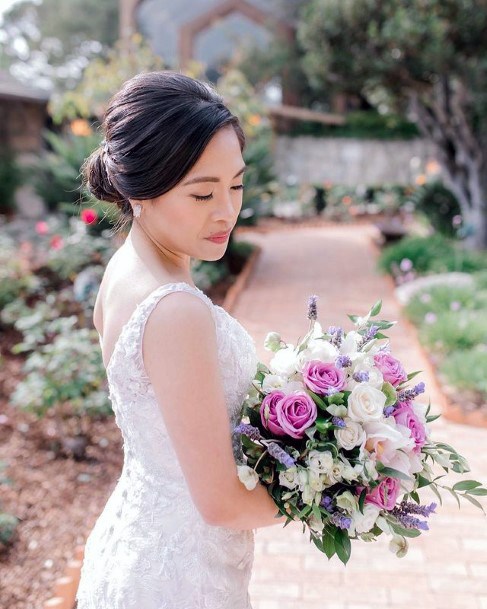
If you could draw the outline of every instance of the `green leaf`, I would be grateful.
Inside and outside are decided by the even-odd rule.
[[[327,407],[327,404],[318,396],[313,392],[309,390],[306,390],[306,391],[310,397],[311,397],[318,407],[325,411],[326,411]]]
[[[439,415],[434,415],[426,417],[426,422],[429,423],[436,420],[442,416],[441,414],[437,414]]]
[[[421,488],[432,484],[433,481],[431,481],[424,477],[425,476],[418,475],[417,479],[418,481],[418,488]]]
[[[350,557],[351,553],[351,544],[350,539],[346,531],[341,529],[337,528],[334,536],[334,540],[335,550],[338,557],[345,566]]]
[[[328,420],[321,418],[317,418],[314,424],[320,433],[327,433],[330,428],[334,426],[333,425],[330,420]]]
[[[368,489],[364,488],[361,493],[359,499],[359,509],[362,514],[364,513],[364,509],[365,499],[367,494],[367,490]]]
[[[390,525],[394,532],[405,537],[408,537],[413,538],[418,537],[421,533],[421,531],[417,529],[407,529],[398,525],[394,523],[389,522]]]
[[[377,467],[377,471],[383,475],[394,478],[401,479],[409,481],[411,480],[411,477],[393,468],[382,466],[381,468]]]
[[[378,314],[381,310],[382,306],[382,301],[380,298],[373,306],[370,310],[370,316],[374,316]]]
[[[351,315],[349,314],[348,316],[350,320],[354,323],[357,321],[359,316],[355,315]]]
[[[323,553],[325,553],[324,550],[323,544],[321,540],[313,535],[312,534],[311,540],[312,538],[312,541],[319,550]]]
[[[473,505],[482,510],[482,511],[485,515],[485,511],[484,508],[481,504],[480,502],[466,494],[462,496],[473,504]]]
[[[416,376],[422,372],[421,370],[419,371],[415,371],[407,375],[407,379],[410,380],[414,378]]]
[[[452,489],[455,491],[468,490],[474,489],[482,485],[480,484],[482,483],[472,480],[466,480],[458,482],[457,483],[453,485]]]
[[[328,397],[328,401],[331,406],[331,404],[342,405],[343,403],[345,393],[341,392],[336,392],[338,393],[332,395]]]
[[[387,382],[384,382],[381,389],[384,394],[385,394],[386,398],[385,407],[391,406],[392,405],[396,403],[397,399],[397,392],[391,383]]]
[[[420,499],[418,493],[415,491],[414,491],[410,493],[411,498],[418,504],[420,504]]]
[[[430,488],[432,488],[431,489],[437,497],[440,503],[441,506],[442,504],[442,497],[436,485],[433,483]]]
[[[323,532],[322,538],[322,542],[323,550],[328,559],[331,559],[334,554],[335,554],[336,550],[335,548],[334,533],[325,528]]]
[[[459,498],[455,491],[454,491],[449,487],[443,487],[450,492],[457,502],[459,508],[461,507]]]
[[[483,496],[487,496],[487,489],[483,488],[474,488],[476,489],[468,490],[466,494],[472,495]]]

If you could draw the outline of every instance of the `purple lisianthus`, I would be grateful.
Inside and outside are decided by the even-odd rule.
[[[286,435],[286,432],[281,427],[277,418],[277,410],[279,402],[285,395],[285,393],[279,390],[274,390],[265,396],[262,402],[260,410],[261,420],[264,427],[274,434],[278,436]]]
[[[416,414],[410,402],[398,402],[393,413],[396,423],[408,428],[411,432],[411,436],[415,442],[414,452],[419,453],[426,442],[426,431],[425,427]]]
[[[315,403],[310,396],[302,392],[293,392],[282,397],[276,405],[276,410],[277,420],[280,427],[286,434],[294,438],[299,439],[303,437],[306,429],[312,425],[317,417],[317,408]]]
[[[311,360],[304,365],[302,373],[304,382],[308,388],[320,395],[328,395],[330,392],[335,393],[343,389],[346,383],[346,374],[343,370],[332,363],[325,363],[319,360]]]
[[[374,363],[383,375],[385,381],[391,383],[394,387],[407,380],[407,375],[401,363],[389,353],[385,352],[375,354],[374,359]]]

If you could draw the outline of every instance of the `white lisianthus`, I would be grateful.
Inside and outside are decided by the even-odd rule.
[[[264,342],[264,347],[266,350],[275,352],[280,349],[281,337],[279,333],[275,332],[269,332],[266,336]]]
[[[349,533],[352,530],[359,534],[368,532],[373,528],[380,513],[380,508],[372,503],[365,503],[362,514],[359,509],[355,510],[352,514],[352,523]]]
[[[348,460],[342,458],[343,463],[342,474],[342,479],[349,481],[357,480],[363,471],[363,465],[360,463],[358,463],[353,467]]]
[[[299,475],[297,467],[293,466],[284,470],[279,473],[279,481],[280,485],[290,489],[294,489],[298,486],[299,482]]]
[[[282,386],[287,382],[286,379],[279,375],[275,374],[267,374],[264,378],[262,382],[262,389],[265,394],[269,393],[273,390],[278,389],[282,389]]]
[[[321,475],[315,472],[310,470],[308,478],[310,487],[313,491],[320,492],[324,490],[327,486],[327,481],[325,475]]]
[[[313,531],[321,533],[324,529],[324,525],[321,519],[317,518],[314,513],[309,517],[308,522],[309,527],[310,527]]]
[[[362,338],[362,337],[358,332],[354,331],[350,331],[343,340],[340,347],[339,351],[341,355],[347,355],[351,357],[357,354],[358,349],[358,345]]]
[[[348,400],[348,415],[353,421],[360,422],[379,421],[383,416],[383,411],[386,401],[386,397],[384,393],[366,383],[361,383],[352,390]]]
[[[380,421],[372,421],[364,423],[364,428],[367,435],[366,447],[368,451],[375,453],[376,457],[385,465],[398,470],[409,476],[413,473],[412,469],[421,468],[417,471],[421,471],[422,467],[421,463],[412,452],[415,445],[414,439],[410,437],[410,433],[408,429],[401,425],[396,424],[394,417],[388,417]]]
[[[355,496],[349,491],[346,491],[340,495],[336,499],[336,505],[347,513],[352,514],[358,510],[358,502]]]
[[[335,461],[331,470],[327,477],[329,485],[333,485],[343,480],[343,471],[344,467],[342,461]]]
[[[310,472],[305,469],[299,469],[299,489],[302,494],[302,500],[304,504],[311,505],[316,502],[316,499],[321,497],[321,491],[317,491],[313,489],[310,480]],[[316,482],[316,478],[313,479],[313,484],[317,483]]]
[[[333,430],[338,446],[346,450],[351,450],[355,447],[364,444],[366,439],[365,431],[360,423],[354,421],[348,417],[344,419],[346,427]]]
[[[274,374],[286,377],[296,373],[296,355],[293,344],[287,344],[285,348],[281,349],[275,353],[269,364],[269,368],[273,374]]]
[[[259,481],[259,477],[255,470],[250,467],[246,465],[237,465],[237,470],[239,479],[245,486],[249,491],[254,489],[257,485]]]
[[[301,372],[304,366],[308,361],[319,360],[324,363],[334,363],[339,353],[337,348],[325,339],[311,339],[308,343],[307,347],[296,357],[296,371]]]
[[[306,387],[302,381],[290,380],[284,384],[281,388],[281,392],[282,391],[287,395],[300,391],[302,392],[306,392]]]
[[[329,451],[325,451],[311,450],[308,455],[306,460],[309,470],[317,474],[329,474],[333,467],[333,454]]]
[[[391,552],[395,553],[398,558],[402,558],[407,554],[409,546],[407,539],[401,536],[394,536],[389,543],[389,548]]]

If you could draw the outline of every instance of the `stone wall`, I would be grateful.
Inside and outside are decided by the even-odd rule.
[[[435,160],[434,148],[431,143],[420,138],[409,140],[370,140],[346,138],[318,138],[306,136],[292,137],[280,135],[275,137],[273,147],[274,167],[280,181],[284,182],[290,178],[302,183],[322,183],[326,181],[349,186],[362,185],[375,185],[387,183],[406,184],[414,183],[416,176],[423,171],[427,161]]]

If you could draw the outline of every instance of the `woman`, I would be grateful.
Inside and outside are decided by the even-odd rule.
[[[244,135],[239,123],[210,86],[179,73],[164,71],[142,74],[128,81],[109,103],[104,122],[105,142],[86,162],[84,172],[89,189],[98,199],[118,204],[124,218],[132,224],[127,239],[108,264],[97,299],[93,321],[99,333],[113,407],[124,441],[124,464],[121,476],[87,541],[77,600],[80,609],[250,609],[248,587],[253,559],[253,529],[283,522],[263,484],[249,492],[237,477],[236,463],[243,453],[231,430],[238,421],[240,406],[256,371],[257,359],[254,342],[242,326],[194,285],[190,272],[190,258],[212,261],[222,258],[242,205]]]

